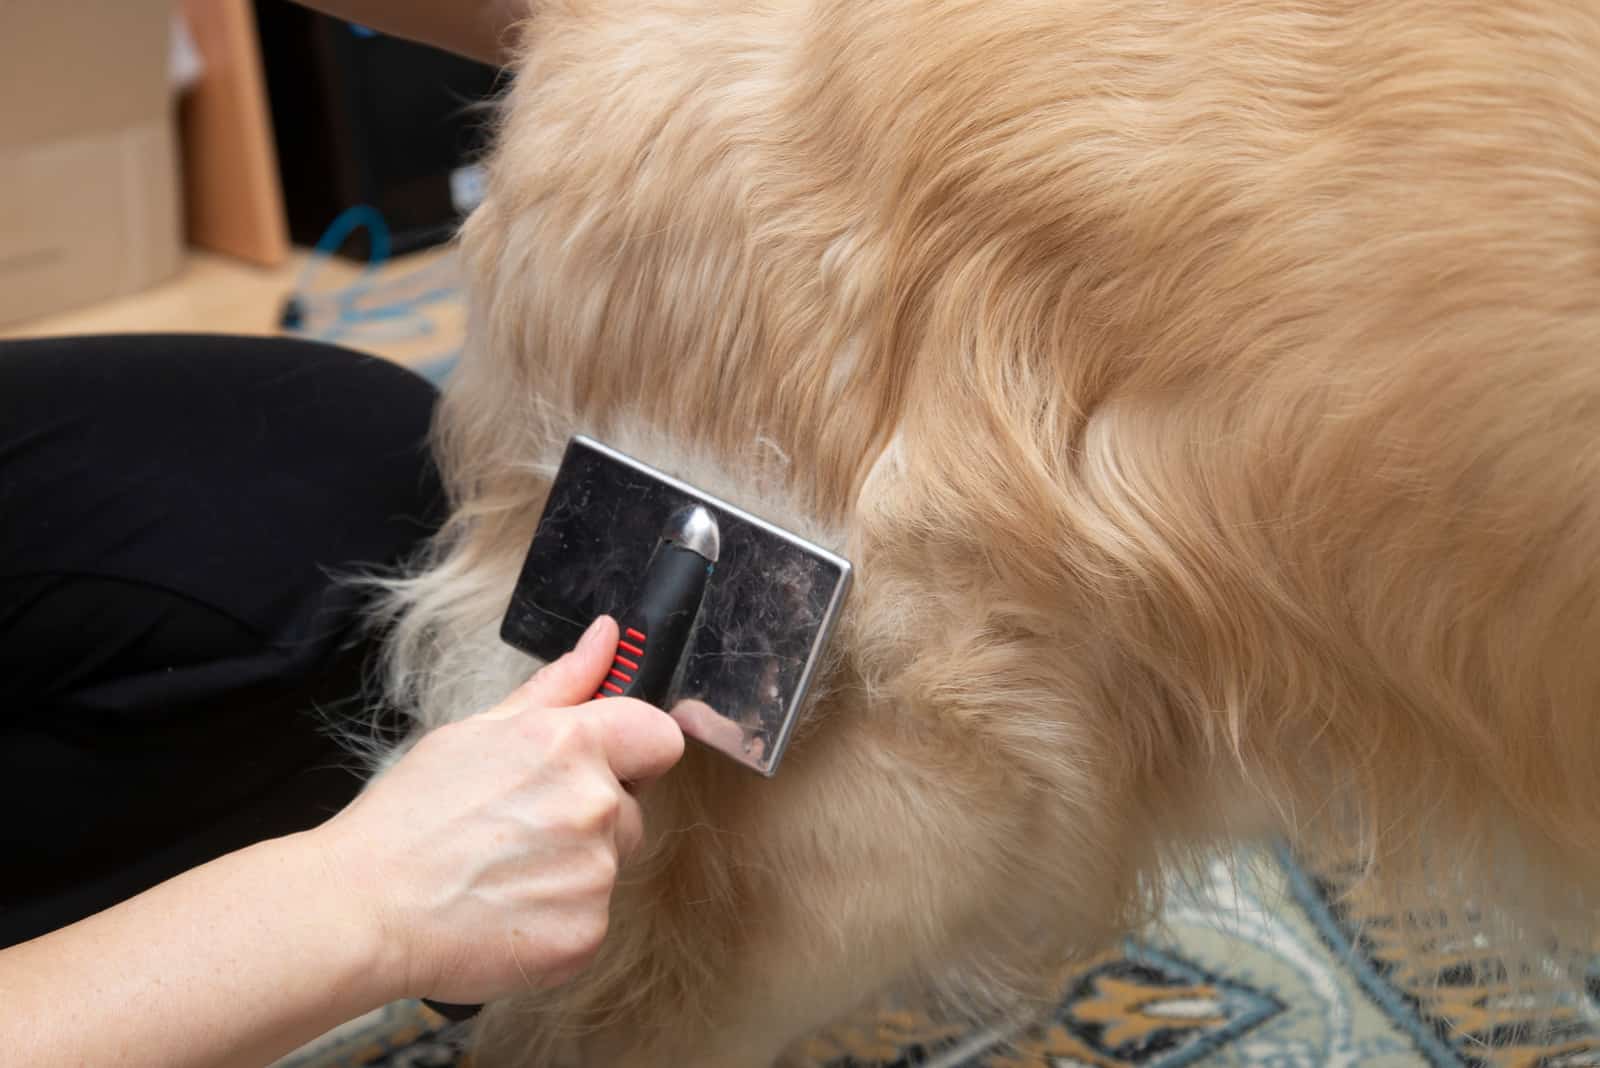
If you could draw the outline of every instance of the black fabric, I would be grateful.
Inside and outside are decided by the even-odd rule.
[[[400,562],[442,521],[444,501],[424,443],[437,392],[422,378],[391,364],[336,348],[286,339],[143,335],[0,342],[0,947],[93,913],[199,862],[262,838],[312,826],[346,803],[360,783],[326,726],[331,718],[373,714],[361,691],[373,651],[360,619],[363,596],[340,576]]]

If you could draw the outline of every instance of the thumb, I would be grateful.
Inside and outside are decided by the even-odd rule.
[[[608,616],[601,616],[592,623],[572,650],[543,667],[518,689],[507,703],[516,711],[533,708],[570,707],[592,700],[611,667],[619,635],[617,624]]]

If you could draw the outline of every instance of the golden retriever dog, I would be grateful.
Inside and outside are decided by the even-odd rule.
[[[539,1065],[564,1043],[588,1066],[757,1066],[889,983],[957,973],[1017,994],[1052,964],[1097,950],[1150,915],[1164,879],[1206,849],[1273,836],[1358,859],[1367,877],[1405,899],[1472,904],[1497,921],[1513,956],[1585,944],[1600,867],[1600,6],[1568,0],[539,0],[523,28],[515,80],[501,104],[485,199],[459,237],[474,299],[472,340],[436,426],[454,517],[427,560],[394,589],[389,685],[423,731],[494,703],[537,665],[499,643],[496,632],[567,435],[583,430],[843,553],[858,575],[822,690],[773,781],[700,749],[642,795],[651,841],[616,890],[610,935],[594,965],[569,987],[489,1006],[477,1033],[480,1066]]]

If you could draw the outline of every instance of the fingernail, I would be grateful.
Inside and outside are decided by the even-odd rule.
[[[581,637],[577,647],[585,650],[595,642],[606,617],[601,616],[592,621]]]

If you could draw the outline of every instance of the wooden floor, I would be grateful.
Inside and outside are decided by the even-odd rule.
[[[230,258],[193,251],[176,278],[139,294],[45,318],[0,326],[0,337],[51,336],[98,333],[155,332],[196,332],[265,335],[280,334],[279,317],[285,301],[300,281],[310,253],[299,249],[286,266],[264,270]],[[464,304],[458,294],[395,311],[394,302],[413,300],[420,290],[453,284],[453,263],[447,250],[435,250],[393,259],[368,279],[369,298],[355,304],[370,312],[375,305],[385,304],[384,314],[335,324],[330,314],[313,315],[313,331],[347,346],[418,367],[458,349],[465,330]],[[348,298],[362,273],[361,264],[330,258],[320,262],[313,277],[305,280],[308,289],[320,295],[341,289]]]

